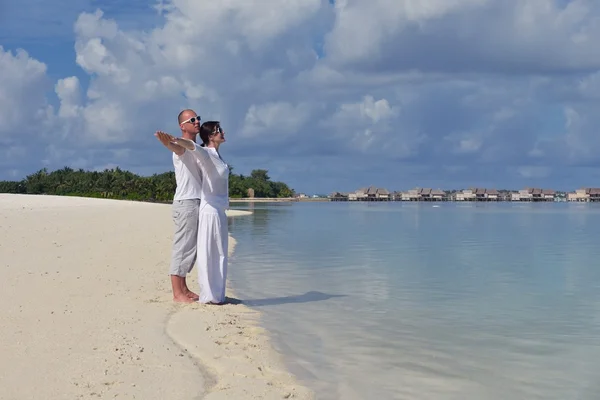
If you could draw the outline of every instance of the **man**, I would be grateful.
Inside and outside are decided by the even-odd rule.
[[[201,198],[202,175],[196,159],[192,154],[181,147],[159,138],[162,144],[173,152],[172,156],[177,186],[173,200],[172,215],[175,226],[170,271],[174,302],[189,303],[199,300],[199,296],[187,288],[186,276],[192,270],[196,260],[197,249],[199,210]],[[199,132],[200,118],[192,109],[187,109],[180,112],[178,119],[183,138],[195,141]]]

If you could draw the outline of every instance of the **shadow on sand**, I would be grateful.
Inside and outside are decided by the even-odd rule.
[[[273,306],[276,305],[305,303],[311,302],[328,300],[332,298],[342,297],[346,297],[346,295],[333,295],[315,291],[311,291],[300,295],[289,296],[257,299],[249,299],[243,300],[226,296],[226,304],[242,304],[251,307]]]

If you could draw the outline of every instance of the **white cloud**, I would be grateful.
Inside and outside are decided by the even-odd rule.
[[[81,13],[77,19],[74,28],[75,33],[78,39],[105,39],[110,40],[115,39],[119,34],[119,30],[116,21],[103,19],[104,14],[100,9],[93,13]]]
[[[119,67],[116,61],[116,57],[103,45],[100,38],[93,38],[83,42],[76,42],[77,62],[88,74],[96,74],[100,76],[111,76],[116,84],[129,84],[131,77],[128,71]]]
[[[73,76],[59,80],[55,86],[55,90],[60,102],[60,107],[58,113],[59,117],[67,119],[72,118],[76,118],[80,115],[81,93],[81,89],[78,77]]]
[[[259,106],[255,105],[250,106],[245,116],[244,125],[241,131],[241,136],[255,137],[272,132],[276,135],[274,139],[283,135],[297,132],[302,129],[311,129],[309,126],[302,126],[307,122],[311,112],[310,106],[306,104],[300,104],[296,106],[286,102],[271,102]]]
[[[341,104],[340,111],[333,117],[337,119],[346,119],[353,120],[357,119],[362,120],[367,120],[372,123],[375,124],[398,114],[398,111],[390,106],[388,100],[384,99],[375,100],[372,95],[366,95],[360,103]]]
[[[481,133],[475,132],[470,132],[468,133],[451,134],[443,138],[445,141],[450,143],[449,144],[451,151],[457,154],[471,154],[475,153],[479,151],[483,143],[483,138]]]
[[[29,130],[39,124],[40,118],[44,116],[44,111],[47,106],[45,91],[48,81],[46,75],[47,68],[45,64],[31,57],[23,50],[19,50],[14,53],[0,46],[0,93],[0,138],[9,135],[16,136],[20,130]]]
[[[142,130],[161,125],[168,113],[174,116],[183,107],[197,108],[200,114],[223,118],[229,117],[227,110],[238,95],[235,90],[255,90],[277,76],[262,67],[261,57],[271,57],[268,45],[286,32],[297,27],[324,5],[320,0],[313,1],[263,2],[260,6],[243,1],[231,1],[217,4],[175,0],[174,6],[166,15],[166,24],[147,33],[121,31],[116,22],[105,19],[101,11],[81,14],[75,24],[76,44],[76,61],[92,78],[85,97],[80,104],[64,101],[64,93],[58,93],[62,105],[62,116],[67,131],[79,131],[77,136],[103,143],[125,143],[140,137]],[[306,113],[303,107],[296,109],[297,113],[283,120],[280,115],[267,115],[274,110],[271,101],[266,101],[267,106],[256,106],[247,110],[250,125],[245,132],[254,132],[258,128],[279,126],[289,130],[297,129]],[[299,57],[306,52],[306,45],[286,48],[288,56],[276,61],[287,65],[299,65]],[[256,62],[239,62],[244,58],[251,58],[258,55]],[[242,101],[250,107],[248,98]],[[264,75],[257,80],[257,72]]]
[[[391,106],[388,100],[384,98],[376,100],[374,96],[368,94],[362,97],[361,101],[345,103],[341,104],[334,113],[323,122],[323,126],[327,129],[327,135],[333,135],[341,140],[344,146],[362,151],[367,151],[372,148],[375,152],[381,146],[391,144],[388,140],[393,135],[404,137],[405,132],[392,132],[391,125],[392,120],[398,116],[400,112],[398,107]]]
[[[524,72],[547,71],[580,70],[600,67],[600,51],[595,44],[594,38],[600,34],[600,26],[597,22],[600,4],[587,0],[574,0],[567,2],[558,2],[554,0],[508,0],[504,1],[488,0],[425,0],[417,2],[410,0],[375,0],[368,2],[344,2],[343,6],[336,7],[336,25],[327,37],[326,48],[334,65],[352,65],[375,70],[404,69],[414,68],[432,71],[477,71],[512,72],[519,69]]]
[[[439,18],[460,8],[467,9],[475,5],[484,5],[487,0],[422,0],[417,2],[409,0],[372,0],[368,2],[350,1],[336,2],[336,22],[334,27],[327,37],[327,49],[335,62],[345,62],[364,61],[370,57],[378,57],[384,49],[384,44],[392,37],[397,35],[412,24],[426,29],[425,25],[427,21]]]
[[[84,73],[73,77],[73,71],[52,82],[46,74],[46,65],[23,53],[0,50],[0,136],[10,144],[24,121],[34,124],[49,147],[41,157],[50,167],[86,161],[90,167],[117,163],[144,168],[160,160],[168,168],[168,157],[150,135],[158,128],[177,134],[176,115],[183,108],[192,107],[205,119],[220,119],[228,134],[228,148],[242,166],[262,162],[258,166],[280,171],[284,156],[338,157],[339,171],[317,161],[311,164],[323,175],[340,173],[366,154],[390,163],[400,160],[425,165],[432,163],[459,165],[465,174],[474,171],[463,164],[509,164],[522,178],[558,163],[598,162],[600,142],[596,134],[600,52],[592,39],[600,34],[600,4],[586,0],[574,0],[564,4],[551,0],[425,0],[417,2],[408,0],[336,1],[332,7],[327,0],[288,0],[200,2],[191,0],[169,1],[160,24],[136,30],[127,29],[125,22],[107,18],[101,11],[80,14],[74,22],[75,63]],[[548,115],[566,109],[558,121],[550,126]],[[255,143],[264,139],[264,146],[253,146],[249,155],[248,143]],[[390,172],[390,179],[398,179],[398,172]],[[548,177],[558,169],[548,168]]]

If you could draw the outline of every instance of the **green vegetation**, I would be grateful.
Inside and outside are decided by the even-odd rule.
[[[230,167],[229,186],[229,194],[231,198],[239,198],[248,197],[248,189],[254,189],[254,197],[261,198],[282,198],[293,197],[296,193],[283,182],[273,182],[268,175],[268,170],[260,169],[253,170],[249,176],[245,176],[241,174],[237,175],[232,173],[233,167]]]
[[[92,171],[76,170],[66,167],[52,172],[43,169],[31,175],[20,181],[0,181],[0,193],[40,194],[121,199],[157,202],[171,202],[175,192],[176,184],[174,171],[145,177],[118,168],[101,171]],[[257,169],[252,171],[250,176],[234,175],[230,168],[229,187],[230,197],[235,198],[247,197],[248,189],[253,188],[255,197],[271,197],[275,198],[292,197],[295,192],[284,183],[271,181],[266,170]]]

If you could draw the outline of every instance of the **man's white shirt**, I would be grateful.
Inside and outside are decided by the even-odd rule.
[[[195,156],[188,151],[185,151],[180,157],[173,152],[173,163],[177,186],[173,200],[201,199],[202,183],[202,174],[200,169],[199,162]]]

